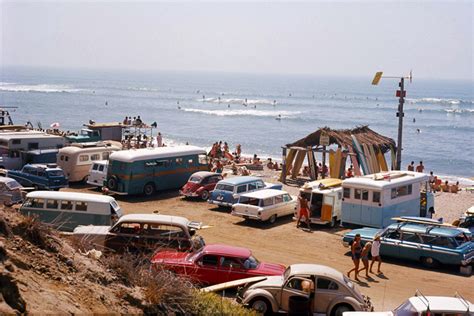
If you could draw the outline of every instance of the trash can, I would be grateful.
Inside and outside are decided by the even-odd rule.
[[[305,316],[310,315],[310,299],[309,297],[297,296],[291,296],[289,299],[289,306],[288,315],[291,316]]]

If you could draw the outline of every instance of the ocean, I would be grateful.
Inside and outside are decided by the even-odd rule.
[[[216,141],[227,141],[232,150],[240,143],[244,154],[257,154],[264,159],[268,157],[280,158],[283,145],[293,142],[322,127],[328,126],[333,129],[343,129],[366,125],[381,134],[397,139],[398,121],[396,115],[398,104],[395,92],[398,88],[398,79],[382,79],[379,86],[371,86],[371,74],[364,78],[346,78],[294,75],[263,75],[196,72],[156,72],[71,70],[2,67],[0,78],[0,106],[14,106],[11,112],[15,124],[23,124],[29,121],[46,129],[54,122],[59,122],[63,130],[77,131],[91,119],[97,122],[123,121],[125,116],[140,116],[145,123],[156,122],[168,145],[187,143],[208,148]],[[415,71],[413,83],[406,81],[407,99],[405,106],[402,163],[404,170],[411,161],[423,161],[426,172],[433,171],[438,175],[451,175],[465,183],[474,183],[466,179],[474,177],[474,85],[472,81],[436,80],[417,79]]]

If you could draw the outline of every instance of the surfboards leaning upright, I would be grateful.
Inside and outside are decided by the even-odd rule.
[[[365,156],[362,151],[362,149],[355,135],[351,134],[352,142],[353,140],[354,150],[356,151],[357,157],[361,167],[364,174],[369,174],[366,159],[365,161]]]

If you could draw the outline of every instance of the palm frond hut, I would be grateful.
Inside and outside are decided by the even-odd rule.
[[[284,166],[282,172],[281,182],[285,182],[287,174],[291,173],[294,180],[301,167],[305,157],[307,156],[310,170],[310,177],[313,179],[317,178],[317,170],[314,152],[318,152],[322,153],[322,164],[325,165],[326,155],[329,152],[330,172],[331,177],[342,178],[344,173],[346,158],[350,157],[356,175],[360,175],[361,171],[365,174],[375,173],[382,171],[388,171],[388,167],[386,163],[384,154],[392,150],[392,164],[395,163],[394,155],[396,146],[395,141],[374,131],[367,126],[360,126],[353,129],[344,129],[334,130],[328,127],[321,128],[301,139],[287,145],[283,147]],[[326,150],[326,146],[332,145],[337,145],[338,150]],[[321,144],[321,136],[329,141]]]

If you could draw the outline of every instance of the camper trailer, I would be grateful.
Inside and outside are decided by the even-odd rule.
[[[303,194],[309,202],[310,206],[310,222],[316,224],[328,224],[333,228],[341,218],[342,190],[342,180],[338,179],[329,178],[317,181],[307,182],[300,190],[300,194]],[[296,211],[294,216],[297,217]]]
[[[23,165],[30,162],[41,163],[49,163],[54,152],[65,145],[65,140],[62,136],[53,135],[38,131],[25,130],[15,131],[6,130],[4,131],[0,131],[0,168],[5,169],[21,169]]]
[[[380,173],[357,177],[344,180],[342,184],[343,193],[342,206],[342,213],[341,224],[353,224],[381,228],[386,227],[394,222],[391,218],[404,216],[430,217],[434,210],[434,197],[433,193],[429,192],[429,176],[422,173],[407,171],[392,171],[384,173]]]
[[[96,161],[101,160],[107,160],[110,154],[115,151],[121,150],[121,146],[118,144],[104,143],[100,142],[98,143],[79,143],[68,146],[61,149],[59,151],[57,159],[57,163],[64,171],[70,182],[75,182],[82,181],[87,182],[87,179],[91,165]]]

